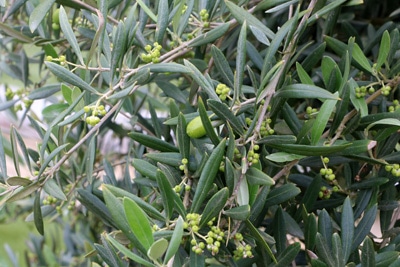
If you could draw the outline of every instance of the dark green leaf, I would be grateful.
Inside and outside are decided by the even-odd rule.
[[[35,226],[39,233],[43,236],[44,234],[44,226],[42,214],[41,207],[40,191],[38,191],[35,197],[33,208],[34,220]]]
[[[351,143],[344,144],[340,145],[324,146],[311,146],[307,145],[289,144],[268,143],[267,145],[282,151],[295,154],[309,156],[316,156],[327,155],[343,151],[347,147],[351,146]]]
[[[292,84],[284,87],[278,90],[274,97],[289,98],[316,98],[325,99],[340,100],[337,96],[322,88],[314,85],[304,84]]]
[[[352,251],[351,250],[353,244],[354,230],[354,219],[353,212],[351,204],[350,199],[348,196],[345,200],[343,205],[343,209],[341,217],[341,236],[342,240],[343,258],[346,263]]]
[[[377,206],[376,204],[370,208],[366,211],[365,210],[364,215],[361,220],[358,224],[354,231],[354,234],[352,246],[352,251],[355,251],[361,243],[370,232],[372,227],[375,222],[377,214]]]
[[[375,260],[376,264],[375,267],[384,267],[388,266],[392,263],[397,260],[399,256],[399,252],[397,251],[387,251],[385,252],[379,253],[375,255]]]
[[[237,134],[242,135],[244,132],[244,126],[241,122],[232,112],[226,104],[222,103],[222,104],[218,101],[216,101],[211,99],[207,101],[207,102],[209,106],[221,120],[228,122],[232,128]]]
[[[320,213],[318,219],[318,231],[326,241],[327,242],[327,246],[330,248],[332,242],[331,241],[333,231],[332,222],[331,218],[328,213],[324,208]]]
[[[222,52],[217,46],[213,45],[211,48],[211,53],[215,63],[215,65],[224,82],[226,83],[228,87],[233,88],[234,86],[234,76],[230,66],[227,60]]]
[[[191,212],[198,212],[200,208],[207,196],[207,194],[212,187],[215,177],[219,169],[221,161],[223,157],[225,150],[226,143],[226,139],[223,139],[218,146],[214,149],[212,153],[208,159],[201,173],[193,199],[191,210]]]
[[[273,224],[273,228],[274,238],[276,242],[275,246],[277,251],[277,256],[282,256],[286,248],[287,240],[286,236],[287,234],[287,230],[285,220],[285,216],[284,218],[282,207],[279,206],[274,215]],[[275,190],[271,191],[270,195],[274,192],[274,191]]]
[[[188,160],[189,160],[190,156],[190,138],[187,134],[186,131],[187,125],[186,120],[182,113],[181,112],[178,116],[178,123],[176,131],[177,137],[177,144],[178,142],[179,151],[182,155],[182,159],[184,158]]]
[[[228,193],[229,193],[228,188],[224,187],[215,194],[212,197],[207,203],[202,213],[202,215],[199,226],[201,228],[212,219],[217,217],[224,207],[227,201],[229,196]]]
[[[163,81],[156,81],[156,83],[164,93],[167,97],[173,98],[175,100],[180,103],[186,103],[186,95],[182,92],[180,88],[173,84],[169,82]]]
[[[234,208],[225,210],[223,213],[234,220],[244,221],[248,219],[250,215],[250,206],[248,205],[243,205]]]
[[[146,157],[153,160],[157,162],[163,163],[171,166],[178,167],[182,164],[182,155],[178,152],[167,152],[159,153],[153,152],[155,153],[148,153],[147,152]]]
[[[156,177],[157,167],[144,160],[140,159],[134,159],[132,163],[132,164],[136,171],[137,171],[144,176],[149,178],[152,180],[156,180]]]
[[[316,217],[312,212],[311,215],[310,213],[305,221],[305,226],[304,230],[305,238],[305,245],[307,249],[313,251],[315,244],[316,240],[317,228],[317,224]]]
[[[235,102],[239,100],[239,96],[243,95],[242,94],[242,87],[244,76],[244,69],[246,62],[246,51],[247,27],[247,23],[248,22],[244,21],[243,22],[240,32],[237,45],[236,66],[235,76],[234,83],[234,91],[233,102]],[[235,130],[235,125],[231,127]]]
[[[194,81],[204,90],[205,90],[209,97],[219,102],[221,102],[221,101],[216,93],[213,85],[198,69],[197,67],[187,60],[184,60],[184,65],[191,70],[190,74]]]
[[[167,27],[169,23],[168,22],[169,13],[168,0],[160,0],[158,3],[157,25],[157,29],[155,35],[156,41],[160,44],[162,44],[163,40]]]
[[[372,267],[376,266],[375,259],[375,252],[372,240],[367,236],[364,241],[363,244],[361,251],[361,265],[364,267]]]
[[[131,132],[127,134],[130,137],[134,140],[145,146],[161,152],[179,152],[179,149],[175,146],[157,137],[140,133],[135,132]]]
[[[337,102],[337,100],[332,100],[329,99],[325,100],[320,109],[316,118],[314,126],[312,129],[311,134],[311,143],[312,145],[316,145],[319,141],[326,126],[333,112]],[[338,96],[338,92],[333,95]]]
[[[174,206],[174,200],[173,202],[175,192],[173,190],[171,185],[165,175],[161,170],[157,170],[156,180],[159,187],[163,206],[164,206],[164,210],[166,215],[166,219],[169,220],[171,217]]]
[[[221,37],[229,28],[230,24],[228,23],[224,23],[206,33],[205,33],[198,36],[189,43],[188,46],[191,47],[201,46],[202,45],[211,43]]]
[[[88,191],[80,188],[77,191],[79,195],[78,198],[81,203],[90,211],[97,216],[104,222],[108,225],[110,226],[114,226],[115,227],[111,214],[104,203],[97,197],[95,195]]]
[[[383,34],[379,48],[379,52],[378,57],[376,64],[376,71],[379,72],[381,68],[382,65],[384,64],[388,57],[390,50],[390,42],[391,44],[389,32],[386,30]]]
[[[247,181],[248,181],[250,185],[268,185],[270,186],[275,184],[275,182],[272,178],[262,171],[254,167],[251,167],[247,170],[246,175]]]
[[[279,267],[286,267],[290,265],[298,254],[301,248],[299,241],[290,245],[278,256],[277,261],[278,263],[270,265],[270,266]]]
[[[294,197],[300,193],[300,189],[293,184],[289,183],[273,189],[269,194],[267,199],[265,203],[265,206],[269,207],[271,206],[280,204]]]
[[[327,243],[327,240],[318,232],[316,235],[316,246],[318,253],[317,255],[326,263],[329,265],[327,266],[335,266],[334,261],[334,254],[333,256],[332,251],[330,248]]]
[[[111,77],[114,77],[116,71],[122,64],[122,59],[126,50],[126,40],[128,32],[127,32],[125,24],[121,21],[120,21],[117,26],[113,36],[113,43],[114,45],[111,56],[111,68],[110,73]]]
[[[388,182],[389,180],[388,178],[382,177],[374,177],[369,179],[363,180],[361,182],[353,183],[350,187],[349,189],[355,190],[362,189],[367,189],[376,187],[384,184]]]
[[[268,254],[275,264],[277,263],[277,261],[271,249],[263,237],[260,233],[258,229],[248,220],[245,221],[247,227],[252,235],[255,239],[258,244],[262,246],[262,248],[266,250]]]
[[[324,15],[330,12],[341,5],[348,0],[338,0],[328,4],[313,14],[308,20],[308,24],[315,22],[316,20],[320,18]]]
[[[203,101],[201,97],[200,96],[198,103],[199,112],[202,124],[205,130],[207,135],[216,147],[220,142],[220,139],[216,133],[209,117],[207,112]]]
[[[352,53],[353,59],[362,66],[362,68],[366,70],[371,73],[373,71],[370,63],[364,53],[356,42],[354,45]]]

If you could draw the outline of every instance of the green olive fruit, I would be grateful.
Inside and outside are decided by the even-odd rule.
[[[186,134],[187,133],[189,137],[194,138],[199,138],[203,137],[206,133],[206,131],[202,123],[201,118],[199,115],[198,117],[196,117],[188,123],[186,130]]]
[[[53,12],[52,17],[52,22],[58,24],[59,24],[59,14],[60,10],[58,9],[57,9]]]

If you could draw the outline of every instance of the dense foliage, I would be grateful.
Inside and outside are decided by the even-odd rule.
[[[0,70],[7,83],[0,106],[1,114],[29,124],[41,138],[36,148],[28,147],[17,127],[11,128],[8,139],[4,132],[0,136],[0,207],[3,221],[11,223],[13,216],[28,217],[42,236],[51,234],[47,225],[57,223],[65,234],[56,243],[34,235],[29,242],[30,251],[22,261],[31,266],[198,266],[287,266],[292,264],[319,266],[399,266],[398,203],[398,184],[400,177],[400,106],[399,102],[400,64],[399,5],[398,1],[322,0],[207,1],[203,0],[96,0],[0,0],[2,21],[0,25]],[[17,176],[7,176],[7,157],[11,157]],[[370,230],[378,218],[381,235],[373,236]],[[47,106],[37,114],[32,109],[40,99]],[[9,258],[18,266],[16,256],[9,250]],[[22,165],[29,170],[26,178],[22,171]]]

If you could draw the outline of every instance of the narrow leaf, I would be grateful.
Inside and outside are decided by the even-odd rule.
[[[84,81],[82,79],[65,68],[55,63],[51,62],[45,62],[46,65],[54,75],[64,81],[80,88],[81,89],[86,90],[94,94],[97,94],[97,91],[92,87]]]
[[[246,51],[247,29],[247,25],[246,21],[244,21],[241,28],[239,36],[237,45],[236,66],[234,85],[234,91],[233,102],[236,102],[238,100],[242,93],[242,87],[244,75],[244,69],[246,61]]]
[[[158,4],[158,5],[157,26],[155,35],[156,39],[156,41],[160,44],[162,43],[168,24],[169,13],[168,0],[160,0]]]
[[[206,110],[204,103],[201,97],[200,96],[198,103],[198,107],[201,120],[202,123],[207,135],[216,147],[220,142],[220,139],[216,133]]]
[[[351,253],[352,243],[353,245],[354,229],[354,220],[353,211],[351,205],[350,199],[351,198],[347,197],[344,202],[343,207],[343,211],[341,217],[341,236],[342,240],[343,258],[346,263]]]
[[[377,61],[376,66],[376,71],[379,72],[381,68],[382,65],[384,64],[388,57],[390,50],[390,43],[391,43],[390,39],[390,35],[388,31],[386,30],[383,34],[379,48],[379,52]]]
[[[165,175],[161,170],[157,170],[156,180],[158,185],[160,190],[159,190],[161,195],[162,203],[163,204],[166,217],[168,221],[171,217],[174,206],[174,202],[173,200],[175,192],[173,190],[171,185]]]
[[[230,24],[228,23],[224,23],[211,30],[210,31],[200,35],[193,39],[188,45],[190,47],[195,47],[211,43],[218,39],[219,38],[224,35],[229,28]]]
[[[42,1],[38,6],[37,5],[30,15],[29,20],[29,27],[32,33],[33,32],[34,32],[48,13],[50,9],[55,1],[56,0],[44,0],[46,1]]]
[[[336,99],[334,100],[327,99],[322,105],[319,111],[315,121],[314,126],[312,129],[311,134],[311,143],[312,145],[316,145],[319,141],[326,126],[329,120],[330,119],[336,105],[337,101]],[[338,96],[337,92],[333,95]]]
[[[192,63],[187,60],[184,60],[184,62],[185,66],[189,68],[192,72],[190,74],[194,81],[204,90],[205,90],[209,97],[219,102],[221,102],[221,101],[215,91],[214,87],[204,76]]]
[[[152,218],[162,221],[165,220],[164,216],[156,209],[148,203],[143,200],[139,197],[124,190],[120,188],[110,185],[104,185],[104,188],[106,188],[115,196],[120,198],[127,197],[131,199],[137,203],[146,213],[148,215]]]
[[[270,186],[275,184],[275,182],[272,178],[262,171],[254,167],[251,167],[247,170],[246,175],[247,181],[248,181],[250,185],[266,185]]]
[[[225,1],[225,3],[232,15],[240,24],[243,24],[245,20],[246,22],[249,26],[252,26],[256,28],[257,28],[265,34],[268,38],[273,39],[275,36],[275,34],[259,20],[249,12],[229,1]]]
[[[10,198],[7,199],[6,202],[10,203],[24,198],[28,196],[34,192],[39,188],[40,188],[40,184],[37,182],[35,182],[13,193]]]
[[[299,241],[290,245],[281,253],[277,259],[278,263],[276,264],[274,263],[268,266],[281,267],[286,267],[291,265],[291,264],[295,259],[299,252],[301,248]]]
[[[178,151],[182,154],[182,159],[187,158],[185,159],[189,160],[190,154],[190,138],[187,134],[186,131],[187,125],[186,120],[182,113],[179,113],[178,118],[178,124],[176,129],[177,141],[179,149]]]
[[[183,220],[180,216],[176,222],[174,230],[170,240],[170,243],[166,252],[164,259],[164,265],[166,265],[169,260],[175,255],[179,248],[182,241],[183,231],[183,225],[184,221]]]
[[[118,251],[122,252],[125,256],[134,261],[142,265],[150,267],[154,267],[157,266],[147,261],[134,253],[125,246],[120,243],[112,237],[109,235],[107,235],[107,237],[108,241],[118,249]]]
[[[216,46],[213,45],[211,48],[211,53],[214,60],[215,65],[224,82],[229,86],[227,87],[233,88],[234,86],[234,75],[228,62],[221,50]]]
[[[327,243],[327,240],[319,233],[317,233],[316,238],[316,246],[318,254],[318,255],[324,262],[328,264],[328,266],[335,266],[332,252],[330,248]]]
[[[361,220],[358,224],[354,231],[354,234],[352,247],[352,251],[355,251],[368,234],[369,234],[374,223],[377,215],[377,206],[376,204],[370,208],[366,211],[365,210],[364,215]]]
[[[175,146],[159,138],[152,136],[140,133],[135,132],[131,132],[127,134],[130,137],[134,140],[138,142],[146,147],[151,148],[157,150],[161,152],[179,152],[179,149]]]
[[[371,65],[364,53],[361,49],[357,43],[354,43],[352,54],[354,60],[361,65],[362,68],[371,73],[373,72]]]
[[[48,166],[48,165],[50,162],[52,160],[66,147],[69,145],[69,142],[58,147],[51,152],[48,157],[46,157],[39,170],[38,176],[40,176]]]
[[[146,216],[144,212],[134,201],[129,198],[125,197],[123,201],[125,212],[126,217],[132,231],[142,245],[147,250],[150,248],[154,241],[151,228],[150,223]]]
[[[250,214],[250,205],[243,205],[234,208],[223,211],[223,213],[234,220],[243,221],[247,220],[249,218]]]
[[[342,151],[346,148],[351,146],[351,143],[341,144],[343,145],[323,146],[311,146],[307,145],[289,144],[276,144],[268,143],[267,145],[277,149],[288,153],[292,153],[300,155],[311,156],[316,156],[327,155],[335,153]]]
[[[78,58],[80,64],[84,66],[85,65],[83,59],[81,51],[73,30],[69,22],[68,16],[63,6],[60,6],[59,16],[59,20],[61,29],[64,34],[65,37]]]
[[[361,266],[366,267],[371,267],[376,266],[375,257],[375,251],[372,240],[367,236],[364,241],[363,244],[361,251]]]
[[[221,120],[228,122],[232,128],[237,134],[242,135],[243,135],[244,131],[244,126],[242,122],[236,117],[225,103],[219,103],[221,102],[215,100],[209,99],[207,102],[209,106]]]
[[[197,212],[200,208],[204,201],[207,196],[207,194],[212,187],[215,177],[219,169],[221,161],[225,151],[226,139],[223,139],[217,147],[215,148],[205,164],[200,176],[192,203],[191,212]]]
[[[199,226],[201,228],[208,222],[215,217],[217,217],[225,205],[227,200],[228,200],[229,194],[228,196],[229,190],[225,187],[220,190],[207,202],[206,206],[203,211]]]
[[[21,177],[17,176],[12,176],[14,177],[9,177],[6,182],[8,185],[13,186],[27,186],[31,184],[32,182],[32,181],[26,178]]]
[[[50,195],[63,201],[66,201],[67,199],[64,193],[58,185],[54,179],[51,179],[47,180],[43,188],[47,194],[48,193]]]
[[[40,202],[41,204],[40,195],[40,191],[36,194],[33,207],[34,218],[34,222],[35,226],[39,233],[43,236],[44,234],[44,226],[41,208]]]
[[[312,98],[329,99],[336,100],[340,99],[337,96],[322,88],[317,86],[306,84],[292,84],[284,87],[277,91],[277,93],[273,96],[275,97],[288,98]]]
[[[273,189],[269,194],[267,199],[264,205],[268,207],[282,203],[294,197],[300,193],[301,192],[299,188],[294,185],[294,184],[289,183]]]

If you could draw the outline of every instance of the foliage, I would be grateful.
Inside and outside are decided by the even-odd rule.
[[[319,266],[395,266],[399,265],[398,206],[400,115],[398,86],[400,82],[399,25],[392,21],[398,14],[396,1],[322,0],[300,1],[250,1],[104,0],[92,1],[28,0],[7,2],[0,1],[2,15],[0,69],[3,75],[21,82],[20,88],[7,87],[0,110],[31,125],[41,139],[36,149],[28,148],[17,127],[10,130],[10,138],[0,135],[0,182],[2,187],[0,210],[11,205],[23,207],[41,235],[46,235],[48,219],[60,223],[65,229],[64,249],[48,246],[42,239],[33,238],[32,255],[25,260],[39,266],[59,265],[128,266],[137,264],[145,266],[287,266],[291,264]],[[370,231],[378,215],[382,237],[377,240]],[[17,176],[7,176],[6,155],[12,158]],[[38,100],[45,100],[47,105],[38,115],[31,109]],[[22,164],[30,171],[26,178],[21,171]]]

